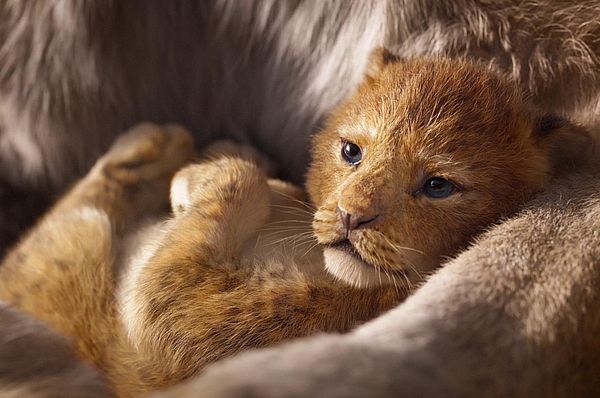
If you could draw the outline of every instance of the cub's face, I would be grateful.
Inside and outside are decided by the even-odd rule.
[[[547,146],[538,138],[539,119],[530,112],[517,89],[505,79],[478,66],[465,62],[440,59],[436,60],[396,61],[380,54],[377,71],[367,78],[355,95],[332,114],[325,129],[314,137],[313,160],[308,176],[307,189],[317,209],[312,225],[319,242],[325,246],[325,261],[328,272],[351,284],[365,286],[389,283],[398,278],[415,280],[440,264],[444,257],[454,254],[484,227],[512,211],[534,192],[540,190],[548,180],[549,163]]]

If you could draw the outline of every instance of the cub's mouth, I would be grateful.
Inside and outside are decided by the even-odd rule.
[[[324,250],[325,267],[328,272],[337,278],[351,285],[362,288],[366,287],[386,285],[394,283],[394,274],[404,275],[404,271],[384,271],[379,267],[364,260],[351,241],[346,238],[328,245]]]
[[[329,245],[327,245],[331,248],[339,250],[358,257],[359,258],[363,261],[362,258],[354,246],[349,240],[350,239],[344,239],[339,241]]]

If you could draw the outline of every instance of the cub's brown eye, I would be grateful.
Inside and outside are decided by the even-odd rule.
[[[424,185],[422,189],[423,192],[426,196],[437,199],[441,198],[445,198],[449,196],[454,193],[456,189],[455,185],[451,182],[443,178],[439,177],[432,177],[427,180]]]
[[[342,156],[345,161],[353,165],[357,165],[361,162],[362,158],[362,152],[361,148],[357,145],[353,143],[349,142],[343,142],[342,149]]]

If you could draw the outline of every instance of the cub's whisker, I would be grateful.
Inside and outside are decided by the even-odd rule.
[[[286,223],[297,224],[312,225],[312,219],[311,221],[305,220],[281,220],[279,221],[275,221],[267,223],[270,224],[275,224],[280,225],[278,224],[283,224],[285,225]]]
[[[418,254],[422,255],[426,254],[422,251],[414,248],[399,245],[394,242],[384,234],[378,231],[378,236],[379,236],[385,240],[387,244],[393,248],[396,252],[401,253],[402,250],[414,252]]]
[[[273,207],[288,210],[292,212],[301,213],[299,214],[313,215],[315,210],[313,209],[309,210],[305,208],[301,208],[297,207],[284,205],[278,204],[271,204],[271,207]]]
[[[275,193],[294,202],[299,204],[310,211],[314,212],[315,208],[308,202],[303,201],[296,198],[288,194],[282,193],[284,192],[277,192]]]

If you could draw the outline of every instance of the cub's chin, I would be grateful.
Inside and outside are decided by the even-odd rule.
[[[385,272],[377,270],[374,266],[363,261],[350,243],[341,242],[343,243],[324,248],[324,260],[326,270],[333,276],[350,285],[361,288],[373,287],[392,284],[393,280]]]

